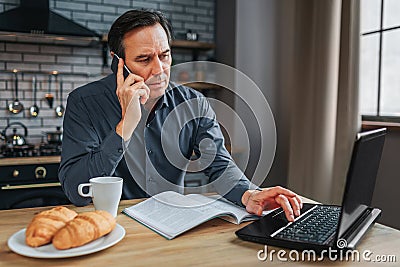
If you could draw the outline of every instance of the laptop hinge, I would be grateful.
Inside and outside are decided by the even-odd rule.
[[[373,208],[372,210],[368,210],[368,212],[367,216],[363,216],[358,220],[355,223],[350,229],[343,234],[341,238],[345,239],[347,241],[347,245],[346,247],[350,249],[354,249],[355,248],[357,244],[365,234],[367,231],[374,223],[380,215],[381,214],[381,210],[377,208]]]

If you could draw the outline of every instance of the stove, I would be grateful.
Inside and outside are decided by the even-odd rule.
[[[4,157],[28,157],[37,156],[37,151],[34,146],[35,145],[31,145],[13,146],[3,145],[1,148],[1,155]]]
[[[39,151],[38,155],[41,156],[50,156],[61,155],[61,144],[55,144],[57,143],[52,144],[48,143],[40,143],[38,151]]]
[[[60,161],[61,149],[61,144],[52,144],[43,142],[37,145],[28,144],[20,146],[12,146],[4,145],[0,147],[0,209],[8,209],[46,206],[70,204],[61,187],[58,177],[58,170]]]
[[[61,144],[55,144],[57,143],[52,144],[48,143],[40,143],[39,145],[25,144],[27,145],[17,146],[13,146],[5,145],[1,146],[0,151],[0,157],[12,158],[20,157],[24,157],[47,156],[57,156],[61,155]]]

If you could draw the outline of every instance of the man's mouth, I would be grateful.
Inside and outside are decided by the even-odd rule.
[[[148,84],[148,86],[156,87],[160,86],[164,86],[166,83],[166,81],[164,80],[160,80],[162,81],[153,82]]]

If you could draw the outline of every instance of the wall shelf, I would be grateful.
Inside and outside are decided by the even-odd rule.
[[[200,91],[205,90],[219,90],[223,89],[223,87],[219,85],[215,84],[208,83],[204,82],[192,82],[190,83],[181,83],[185,86],[187,86]]]
[[[206,50],[211,50],[215,48],[215,44],[213,43],[202,42],[198,41],[180,40],[172,40],[171,46],[172,48],[189,49],[194,49],[208,51]]]
[[[69,72],[49,71],[42,71],[22,70],[0,70],[0,73],[13,74],[17,73],[21,74],[40,75],[51,75],[58,76],[58,75],[62,76],[66,75],[75,76],[94,77],[100,76],[104,74],[98,73],[100,74],[92,74],[85,72]]]
[[[216,48],[214,43],[201,42],[199,41],[179,40],[172,40],[171,47],[173,49],[180,49],[191,50],[192,52],[192,59],[193,61],[197,61],[199,55],[199,51],[208,51]]]
[[[215,44],[206,42],[196,41],[184,40],[174,39],[173,41],[172,39],[171,46],[172,48],[189,49],[206,50],[210,50],[215,48]],[[108,37],[105,33],[102,37],[101,41],[104,43],[107,43],[108,41]]]

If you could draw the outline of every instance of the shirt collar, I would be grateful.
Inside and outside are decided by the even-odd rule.
[[[168,95],[169,97],[172,92],[173,86],[171,83],[169,83],[167,88],[166,88],[165,92],[159,101],[156,109],[160,109],[165,106],[168,107],[170,106],[168,99]]]

